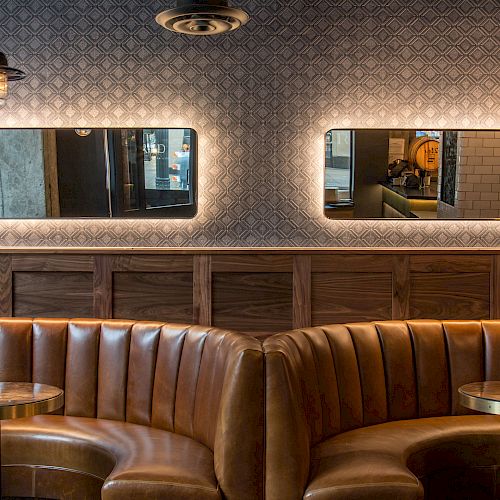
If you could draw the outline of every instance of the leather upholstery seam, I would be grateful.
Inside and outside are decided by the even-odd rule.
[[[141,484],[162,485],[175,486],[183,488],[187,488],[196,489],[207,491],[216,492],[218,491],[218,484],[212,488],[207,486],[196,485],[192,485],[185,483],[180,483],[161,480],[152,480],[130,479],[110,479],[105,482],[104,487],[110,484],[115,483],[136,483]]]
[[[80,470],[71,468],[56,466],[45,465],[37,464],[21,464],[14,463],[12,464],[2,464],[2,468],[5,467],[23,467],[33,469],[38,469],[53,470],[69,472],[94,478],[104,482],[106,478],[102,478],[102,477],[95,474]]]

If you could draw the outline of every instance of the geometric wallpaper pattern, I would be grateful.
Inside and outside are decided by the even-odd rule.
[[[500,243],[500,221],[331,221],[322,214],[323,143],[325,130],[338,127],[500,128],[500,4],[498,0],[384,0],[335,0],[233,0],[252,16],[248,26],[222,37],[185,37],[168,32],[154,22],[154,15],[176,2],[152,0],[30,0],[9,0],[0,3],[0,49],[8,54],[10,65],[24,69],[29,78],[12,86],[12,94],[0,114],[2,127],[193,127],[199,134],[200,210],[193,220],[86,220],[0,221],[0,246],[227,247],[267,246],[292,247],[497,247]]]

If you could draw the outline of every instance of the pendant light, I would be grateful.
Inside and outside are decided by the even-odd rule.
[[[225,33],[236,30],[247,23],[250,18],[246,12],[240,9],[229,7],[227,0],[177,0],[177,7],[163,12],[156,16],[157,23],[169,30],[178,33],[190,35],[216,35]]]
[[[9,87],[9,82],[22,80],[26,77],[25,73],[21,70],[9,67],[6,55],[0,51],[0,107],[4,105],[8,95]]]

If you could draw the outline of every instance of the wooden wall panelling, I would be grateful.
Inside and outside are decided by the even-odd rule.
[[[410,318],[456,319],[488,319],[491,315],[491,284],[492,260],[490,256],[464,255],[447,255],[439,256],[411,255],[410,260]]]
[[[312,255],[312,325],[317,326],[325,324],[392,319],[392,307],[393,287],[392,283],[393,261],[391,256],[349,255]]]
[[[34,272],[21,271],[13,273],[13,299],[14,316],[31,317],[35,316],[44,317],[93,317],[93,274],[89,272]]]
[[[291,329],[293,325],[293,255],[213,255],[212,260],[212,322],[215,326],[234,329],[260,337],[267,336],[274,333]]]
[[[193,268],[193,322],[202,325],[212,325],[212,279],[211,256],[207,255],[198,255],[194,257]]]
[[[34,272],[93,272],[94,268],[94,256],[90,255],[55,254],[41,255],[36,254],[32,255],[12,255],[12,270],[15,272],[19,271]]]
[[[114,257],[107,255],[94,255],[93,280],[93,305],[94,317],[99,318],[107,319],[113,317],[113,265]]]
[[[311,278],[312,260],[310,255],[298,255],[293,257],[293,328],[302,328],[311,326],[312,322],[311,309]]]
[[[410,318],[410,257],[407,255],[397,255],[393,257],[392,286],[392,319],[397,320],[402,320]]]
[[[1,255],[0,258],[0,316],[7,317],[11,317],[13,314],[13,298],[12,275],[12,257],[9,255]]]
[[[114,318],[126,319],[149,320],[183,323],[193,323],[193,257],[180,255],[121,255],[115,257],[113,261],[113,281],[112,312]]]
[[[491,299],[490,306],[490,319],[500,319],[500,255],[491,255],[491,263],[492,269],[490,281],[490,295]]]

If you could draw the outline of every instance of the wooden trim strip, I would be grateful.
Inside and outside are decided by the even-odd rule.
[[[410,318],[410,256],[393,256],[392,287],[392,319],[397,320],[404,320]]]
[[[93,281],[93,304],[94,316],[97,318],[108,319],[113,317],[113,262],[114,258],[110,256],[94,256]]]
[[[296,255],[293,260],[293,328],[305,328],[311,326],[312,322],[312,317],[311,306],[312,302],[311,291],[311,273],[312,261],[311,256],[305,255]]]
[[[5,317],[13,317],[13,291],[12,268],[12,259],[10,255],[0,256],[0,316]]]
[[[207,255],[199,255],[194,257],[193,268],[193,323],[208,326],[212,325],[212,268],[211,257]]]
[[[93,272],[94,266],[94,257],[91,255],[12,255],[12,271],[17,272]]]
[[[215,254],[212,258],[212,272],[232,272],[255,273],[264,272],[262,273],[272,272],[276,273],[283,272],[293,272],[293,256],[289,255],[265,255],[258,253],[254,255],[219,255]]]
[[[118,272],[193,272],[193,257],[188,255],[135,255],[119,255],[114,258],[113,263],[113,271]]]

